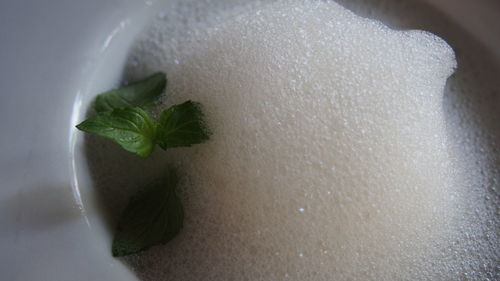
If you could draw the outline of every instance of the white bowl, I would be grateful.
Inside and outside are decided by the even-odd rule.
[[[50,0],[32,1],[1,1],[0,6],[0,88],[1,98],[0,177],[2,185],[0,192],[0,273],[2,280],[136,280],[135,275],[121,262],[110,255],[111,236],[96,206],[96,200],[82,150],[82,138],[77,136],[74,125],[82,120],[86,107],[94,94],[111,87],[119,80],[128,48],[149,17],[154,15],[156,4],[151,1],[123,0],[98,0],[76,1]],[[482,44],[491,52],[492,60],[500,61],[500,36],[498,32],[500,25],[500,2],[492,0],[424,0],[442,12],[443,16],[459,24],[468,37]],[[451,42],[461,42],[463,34],[455,31],[447,33],[436,26],[438,33],[445,32],[444,37]]]

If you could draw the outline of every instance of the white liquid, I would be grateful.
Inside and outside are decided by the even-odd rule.
[[[205,19],[196,17],[186,24],[170,26],[160,23],[182,10],[183,5],[178,3],[179,11],[166,11],[131,56],[141,60],[133,69],[139,77],[146,71],[161,69],[168,73],[170,91],[167,104],[192,99],[203,103],[214,134],[209,143],[192,148],[172,150],[166,157],[182,166],[187,178],[183,190],[187,215],[185,228],[180,237],[163,247],[156,247],[132,262],[145,280],[327,280],[364,279],[379,280],[439,278],[452,279],[460,274],[456,265],[463,261],[447,252],[459,238],[460,216],[465,194],[455,187],[464,180],[453,163],[454,151],[449,144],[442,99],[444,85],[455,64],[452,51],[443,41],[427,33],[393,31],[378,23],[358,17],[333,3],[289,3],[240,8],[230,11],[222,9]],[[193,14],[205,14],[193,8]]]

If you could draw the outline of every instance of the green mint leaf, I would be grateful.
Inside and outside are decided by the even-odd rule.
[[[110,112],[100,113],[84,121],[76,126],[79,130],[109,138],[121,145],[126,150],[135,153],[140,156],[145,157],[151,153],[155,145],[156,129],[157,124],[148,113],[140,108],[137,107],[133,108],[117,108]]]
[[[166,180],[158,184],[153,184],[142,190],[132,197],[119,221],[117,229],[112,246],[112,252],[113,256],[123,256],[133,254],[147,249],[154,245],[166,243],[175,237],[183,226],[183,222],[184,214],[182,205],[179,198],[175,193],[175,189],[178,182],[178,178],[175,170],[170,168]]]
[[[189,146],[200,143],[201,143],[209,139],[210,133],[203,120],[203,115],[200,104],[190,101],[188,101],[181,104],[173,106],[163,111],[160,117],[157,140],[156,140],[159,146],[164,149],[176,147]]]
[[[104,112],[111,111],[116,108],[135,107],[142,106],[153,103],[156,98],[162,93],[165,88],[167,82],[165,73],[158,72],[142,80],[120,88],[111,90],[100,94],[95,98],[94,105],[94,109],[98,112]]]

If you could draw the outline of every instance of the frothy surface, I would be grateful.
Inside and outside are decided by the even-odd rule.
[[[182,236],[166,246],[153,249],[133,262],[145,279],[202,280],[277,280],[386,279],[408,279],[425,276],[426,259],[434,257],[454,239],[453,226],[460,198],[453,187],[458,177],[448,152],[442,104],[444,83],[455,65],[452,51],[443,41],[427,33],[416,31],[403,32],[391,30],[378,23],[361,18],[333,3],[305,2],[287,2],[233,10],[213,18],[209,28],[173,37],[175,43],[157,51],[146,48],[142,51],[165,55],[150,64],[165,70],[169,76],[171,90],[167,103],[175,103],[190,99],[203,102],[214,133],[212,141],[204,146],[173,151],[167,155],[178,162],[186,173],[187,181],[183,187],[188,218]]]

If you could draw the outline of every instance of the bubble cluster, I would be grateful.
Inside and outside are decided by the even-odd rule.
[[[467,194],[465,187],[479,183],[464,171],[474,166],[460,162],[474,153],[461,155],[460,143],[450,138],[463,136],[455,128],[463,127],[443,103],[445,83],[456,67],[454,52],[442,39],[424,31],[399,31],[391,29],[379,22],[361,17],[331,1],[313,1],[213,1],[173,1],[171,8],[159,13],[155,23],[135,47],[131,55],[127,73],[131,78],[155,70],[165,70],[169,79],[169,89],[164,102],[165,106],[191,99],[202,103],[213,134],[210,142],[190,148],[173,150],[165,155],[181,167],[185,175],[181,189],[186,211],[185,229],[173,242],[129,259],[144,280],[409,280],[430,278],[436,280],[494,278],[497,234],[490,232],[497,224],[498,207],[483,219],[490,222],[490,231],[478,231],[467,225],[493,205],[469,204],[479,193]],[[479,270],[487,273],[473,277],[470,273]],[[493,182],[490,188],[497,188],[498,182]],[[474,255],[487,256],[479,260]]]

